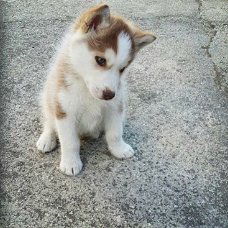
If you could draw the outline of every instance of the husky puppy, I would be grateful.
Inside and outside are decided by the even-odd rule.
[[[61,153],[60,170],[67,175],[77,175],[81,170],[83,165],[80,158],[80,137],[85,135],[87,136],[98,137],[101,131],[104,131],[108,147],[112,155],[120,159],[132,157],[134,152],[131,146],[126,143],[122,138],[126,96],[126,76],[127,68],[132,62],[136,54],[141,48],[157,39],[153,34],[141,30],[128,21],[116,16],[110,14],[109,8],[106,4],[102,4],[88,10],[73,24],[64,38],[53,63],[50,69],[48,77],[41,96],[41,103],[44,120],[44,126],[43,131],[37,143],[37,148],[44,152],[52,151],[56,146],[56,141],[58,136],[61,147]]]

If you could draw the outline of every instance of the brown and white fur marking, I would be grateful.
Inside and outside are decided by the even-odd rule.
[[[74,23],[70,30],[66,35],[58,52],[54,62],[50,70],[41,98],[41,103],[44,119],[44,129],[37,143],[38,149],[44,152],[52,151],[56,146],[56,139],[59,138],[61,147],[61,153],[60,170],[67,175],[77,175],[81,170],[83,165],[80,158],[80,136],[87,135],[98,137],[101,131],[105,132],[106,140],[110,151],[116,158],[128,158],[132,156],[134,152],[131,146],[124,142],[122,136],[126,94],[126,86],[125,79],[128,65],[133,61],[135,55],[139,49],[155,40],[155,36],[148,32],[144,32],[127,21],[119,17],[111,15],[107,5],[103,4],[95,7],[84,13],[78,21]]]

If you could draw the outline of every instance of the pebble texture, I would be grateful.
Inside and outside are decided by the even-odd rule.
[[[38,96],[46,76],[49,61],[55,51],[55,47],[68,25],[83,10],[95,4],[97,1],[58,0],[54,1],[48,0],[22,1],[9,0],[0,2],[1,18],[1,55],[0,122],[1,200],[0,227],[56,227],[60,228],[73,227],[228,227],[228,186],[227,182],[228,158],[228,107],[227,103],[228,81],[228,6],[227,1],[217,0],[169,0],[107,1],[112,10],[132,20],[143,28],[154,32],[158,38],[154,43],[143,50],[132,65],[129,74],[129,98],[128,119],[125,129],[125,138],[137,152],[132,159],[120,161],[109,155],[104,139],[83,141],[81,151],[84,170],[76,177],[66,177],[58,171],[60,149],[43,156],[37,151],[35,144],[41,132],[40,115],[38,104]]]

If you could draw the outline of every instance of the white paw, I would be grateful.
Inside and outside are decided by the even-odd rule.
[[[110,150],[111,152],[115,157],[120,159],[125,158],[129,158],[133,156],[134,155],[134,151],[130,145],[124,142],[119,145],[115,145],[117,146],[111,148]]]
[[[44,132],[45,133],[42,133],[39,139],[36,144],[38,149],[39,150],[45,153],[46,152],[52,151],[56,146],[56,137],[52,135],[48,134]]]
[[[78,159],[74,158],[76,159],[61,159],[60,166],[60,168],[61,172],[62,172],[67,175],[71,176],[75,176],[80,173],[81,169],[82,169],[83,165],[79,157]]]

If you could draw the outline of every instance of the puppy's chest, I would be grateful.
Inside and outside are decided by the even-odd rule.
[[[104,115],[104,105],[100,102],[91,97],[91,96],[85,88],[80,82],[76,83],[73,83],[69,86],[67,90],[63,91],[60,96],[60,100],[63,107],[71,116],[75,116],[77,130],[78,130],[80,134],[85,134],[96,131],[97,129],[102,123]]]
[[[103,120],[104,116],[104,112],[103,107],[95,103],[85,103],[81,105],[80,106],[78,111],[76,114],[76,123],[79,130],[81,134],[85,134],[92,133],[99,130],[97,129],[101,128],[101,127]]]

